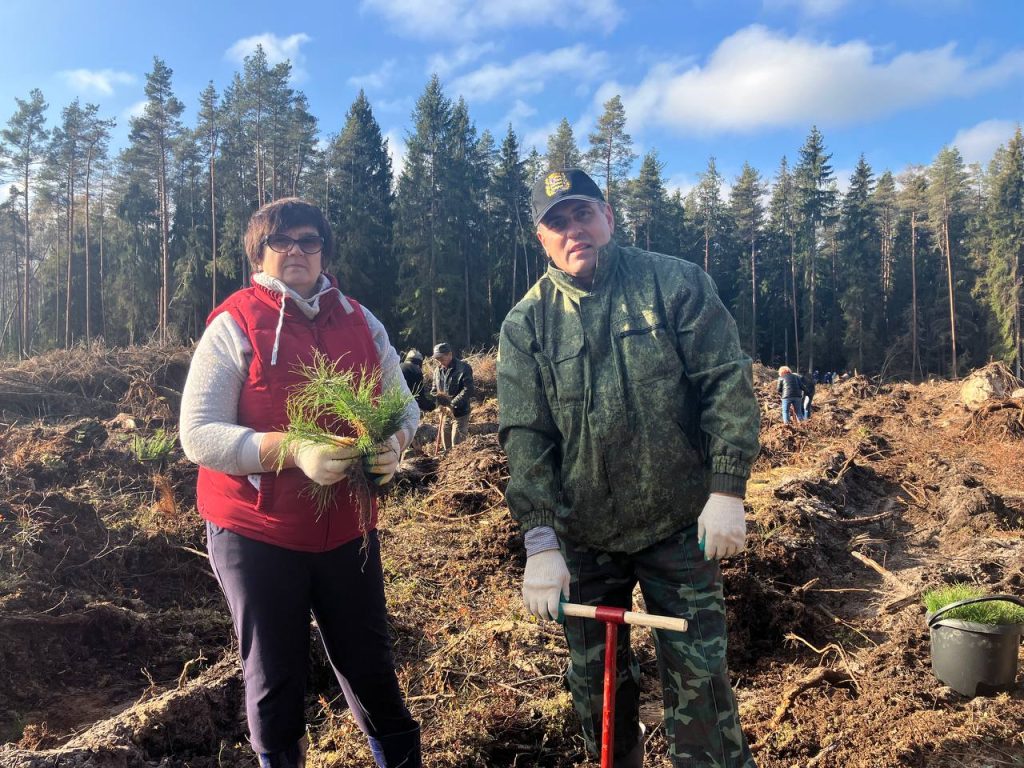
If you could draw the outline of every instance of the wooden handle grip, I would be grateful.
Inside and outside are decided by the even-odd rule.
[[[688,623],[686,619],[636,612],[627,611],[623,613],[622,622],[628,624],[666,630],[683,632],[687,631]],[[581,618],[596,619],[598,607],[572,603],[562,603],[561,608],[564,615]]]

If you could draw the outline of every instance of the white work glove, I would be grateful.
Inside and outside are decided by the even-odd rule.
[[[697,521],[697,531],[698,541],[702,541],[705,560],[719,559],[737,554],[744,549],[746,532],[745,513],[742,499],[719,493],[711,493]]]
[[[370,455],[367,459],[367,468],[370,473],[377,476],[373,480],[379,486],[385,485],[392,479],[398,468],[400,461],[400,442],[395,434],[386,441],[376,446],[376,453]]]
[[[301,439],[292,449],[292,455],[296,466],[311,480],[321,486],[333,485],[342,479],[348,471],[353,460],[360,455],[354,445],[327,445]]]
[[[562,597],[568,600],[570,576],[564,558],[557,548],[537,553],[527,558],[523,581],[522,592],[524,603],[529,613],[541,619],[557,620],[559,613],[559,604]]]

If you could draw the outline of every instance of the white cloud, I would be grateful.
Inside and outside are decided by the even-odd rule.
[[[972,94],[1024,75],[1024,50],[1011,51],[989,66],[977,66],[956,53],[952,44],[937,49],[903,53],[883,62],[870,44],[858,40],[832,45],[797,36],[788,38],[756,24],[741,30],[722,41],[703,67],[666,63],[653,66],[636,87],[608,82],[597,91],[595,102],[600,103],[619,92],[631,125],[638,127],[656,123],[690,134],[740,133],[776,126],[805,126],[812,123],[843,124],[861,121],[931,102]]]
[[[497,47],[495,43],[490,41],[481,43],[465,43],[449,53],[438,53],[433,55],[428,59],[427,74],[436,74],[440,77],[444,78],[467,65],[472,63],[487,53],[495,51]]]
[[[769,10],[788,10],[795,7],[802,15],[817,18],[824,18],[835,14],[848,4],[850,0],[764,0],[764,7]]]
[[[440,3],[430,0],[363,0],[361,8],[383,15],[400,34],[423,39],[473,40],[490,31],[515,27],[551,26],[578,31],[582,29],[596,29],[608,34],[616,27],[623,15],[616,0],[563,0],[559,4],[546,0],[450,0]]]
[[[268,62],[272,66],[288,60],[292,67],[291,77],[294,82],[304,81],[308,74],[305,69],[305,56],[301,51],[301,46],[313,39],[305,33],[296,33],[283,38],[271,33],[265,33],[237,40],[225,53],[226,58],[241,65],[245,58],[255,53],[257,46],[262,46]]]
[[[141,117],[145,114],[145,110],[149,100],[140,100],[130,106],[122,112],[120,123],[126,124],[132,119]]]
[[[528,104],[521,99],[517,99],[512,107],[503,117],[500,122],[501,127],[506,128],[510,122],[514,130],[519,123],[532,116],[537,113],[537,109]]]
[[[451,86],[454,91],[461,94],[470,102],[488,101],[499,96],[520,96],[539,93],[544,90],[547,80],[551,78],[564,77],[570,78],[573,82],[595,79],[606,69],[607,56],[602,52],[589,50],[582,44],[543,53],[532,53],[522,57],[505,66],[489,64],[455,79]]]
[[[952,144],[957,146],[966,164],[978,162],[984,167],[990,162],[997,148],[1008,143],[1016,131],[1018,123],[1006,120],[987,120],[965,129],[960,130],[952,140]]]
[[[127,85],[136,82],[136,77],[129,73],[109,69],[95,70],[81,68],[59,72],[60,76],[74,89],[84,92],[93,92],[106,96],[113,95],[116,85]]]
[[[384,135],[388,145],[388,150],[392,163],[392,169],[393,177],[397,180],[404,167],[407,150],[406,142],[398,129],[389,129]]]
[[[382,65],[372,72],[362,75],[354,75],[348,79],[348,83],[353,86],[373,90],[380,90],[389,82],[397,67],[397,61],[394,59],[389,59],[380,64]]]
[[[534,148],[542,155],[546,154],[548,137],[557,130],[558,123],[553,121],[544,125],[531,130],[526,131],[520,138],[521,148],[521,153],[524,155],[528,154],[530,149]]]

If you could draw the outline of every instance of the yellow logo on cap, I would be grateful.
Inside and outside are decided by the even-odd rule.
[[[552,197],[559,192],[571,189],[571,184],[566,175],[561,172],[551,172],[545,179],[545,192],[548,197]]]

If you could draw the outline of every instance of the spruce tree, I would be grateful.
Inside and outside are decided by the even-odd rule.
[[[583,159],[574,137],[572,128],[567,119],[563,117],[556,130],[547,140],[546,169],[550,171],[565,168],[576,168],[581,166]]]
[[[874,367],[873,353],[878,351],[879,342],[874,321],[877,316],[872,310],[874,301],[881,293],[877,228],[872,200],[873,188],[872,171],[862,154],[851,177],[849,188],[842,202],[842,221],[840,234],[842,251],[842,283],[840,290],[839,305],[845,325],[843,341],[847,360],[852,360],[859,370],[865,370],[868,364]]]
[[[334,262],[342,289],[367,305],[387,327],[392,327],[397,319],[394,290],[398,277],[392,246],[394,208],[391,161],[386,144],[365,94],[361,90],[348,111],[343,129],[330,145],[327,160],[332,181],[328,189],[325,212],[336,235],[336,253],[326,255]]]
[[[807,331],[805,335],[807,350],[807,370],[813,370],[815,348],[817,341],[816,313],[819,276],[821,271],[819,239],[823,228],[833,215],[837,196],[832,168],[829,162],[831,155],[825,152],[823,136],[814,126],[800,151],[800,160],[795,170],[796,202],[800,240],[802,247],[806,285],[807,319]]]

